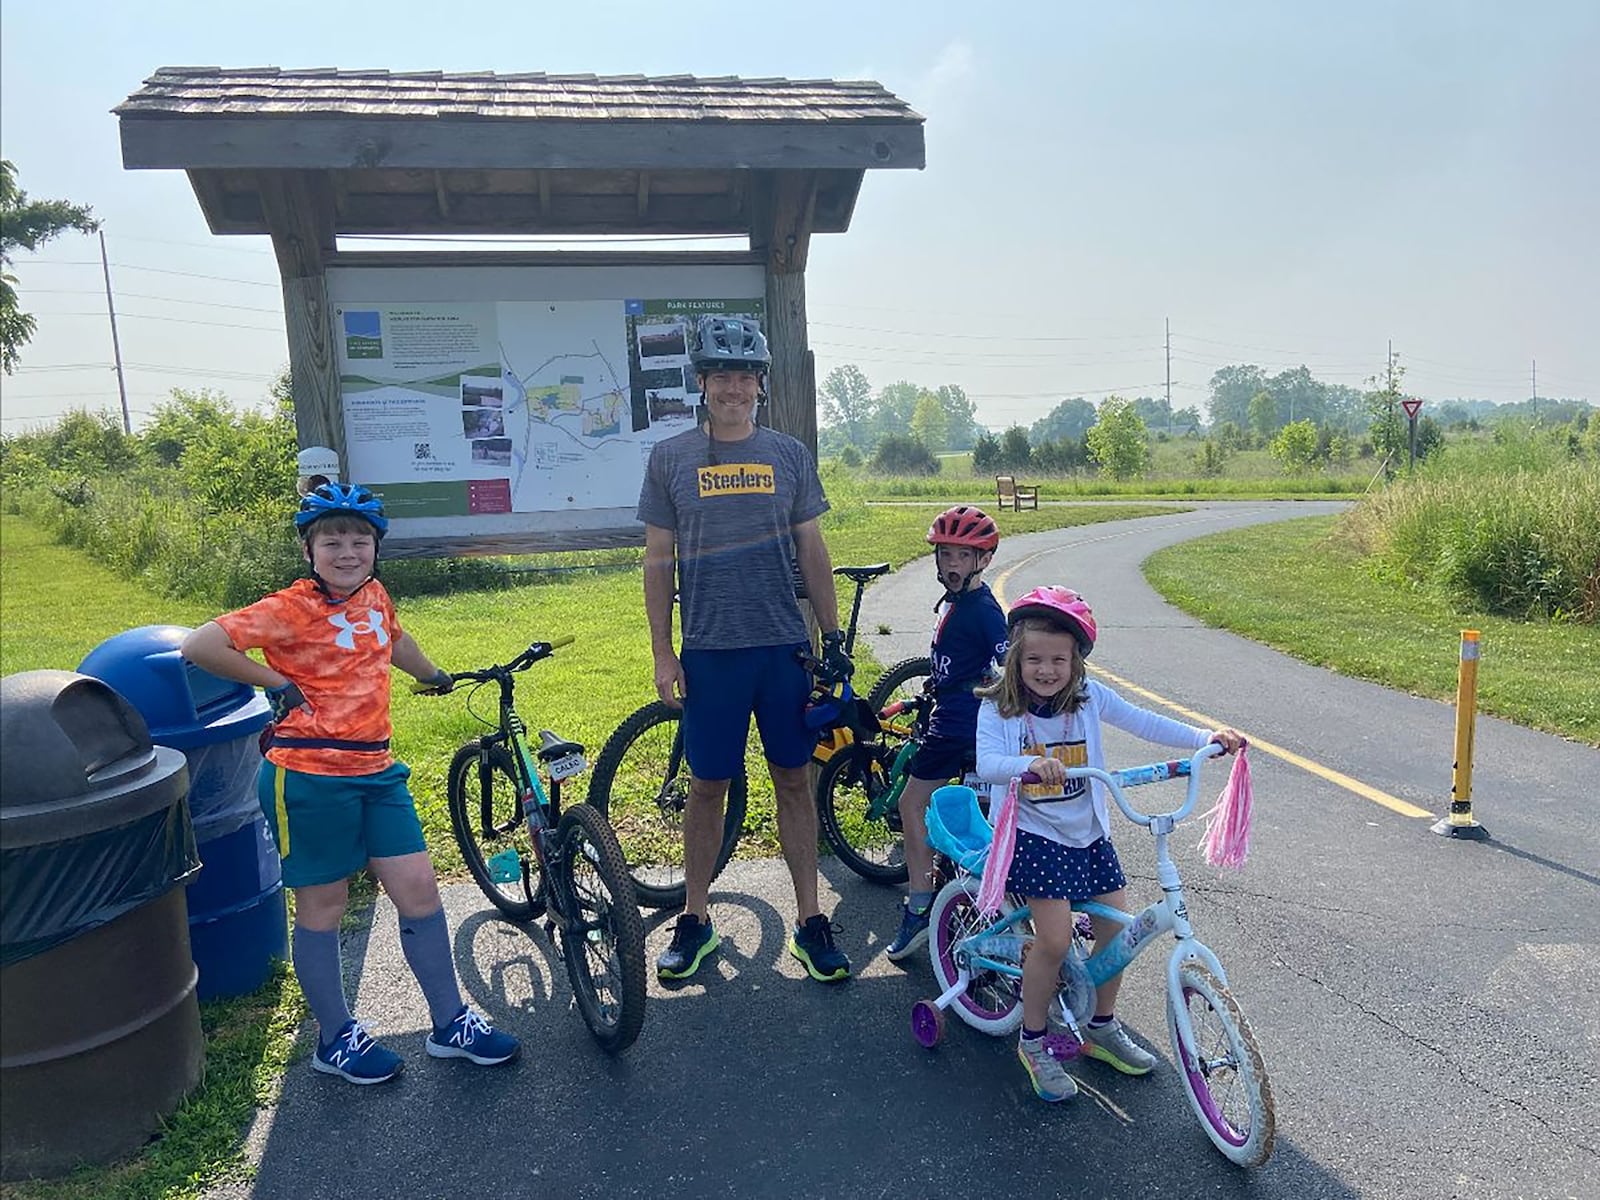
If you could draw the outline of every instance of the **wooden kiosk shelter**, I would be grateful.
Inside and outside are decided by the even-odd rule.
[[[811,234],[847,230],[866,169],[924,166],[923,118],[877,83],[820,80],[316,70],[162,67],[118,108],[124,165],[130,169],[184,169],[214,234],[270,234],[281,273],[299,443],[336,450],[342,469],[348,465],[330,269],[345,267],[596,267],[619,264],[752,265],[765,270],[764,323],[773,354],[768,423],[816,447],[815,378],[807,334],[804,276]],[[628,505],[519,515],[526,519],[397,528],[390,540],[399,554],[527,551],[635,543],[643,537]],[[724,252],[347,252],[337,246],[339,235],[743,235],[749,249]]]

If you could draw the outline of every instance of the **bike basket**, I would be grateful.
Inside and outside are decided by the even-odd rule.
[[[981,875],[993,837],[993,831],[980,810],[976,793],[972,788],[958,785],[948,785],[936,789],[932,794],[926,816],[930,844],[964,870],[975,875]]]

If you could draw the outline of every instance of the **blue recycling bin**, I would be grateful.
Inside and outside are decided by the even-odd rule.
[[[279,857],[257,799],[256,782],[261,760],[259,733],[270,721],[270,705],[253,687],[211,675],[183,659],[178,648],[190,630],[179,625],[142,626],[111,637],[90,652],[77,669],[112,686],[146,719],[152,742],[184,752],[191,781],[188,800],[202,869],[187,888],[191,951],[198,971],[198,995],[201,1000],[246,994],[266,982],[275,960],[287,958],[287,914]]]

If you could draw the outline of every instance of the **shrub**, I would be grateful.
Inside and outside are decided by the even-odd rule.
[[[938,463],[928,448],[914,438],[907,435],[888,434],[880,443],[873,457],[872,464],[874,470],[883,474],[916,475],[937,475],[939,471]]]

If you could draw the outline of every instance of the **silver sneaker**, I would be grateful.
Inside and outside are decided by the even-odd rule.
[[[1059,1102],[1075,1096],[1078,1090],[1075,1082],[1060,1063],[1046,1050],[1046,1039],[1041,1038],[1030,1041],[1019,1037],[1017,1056],[1026,1069],[1033,1087],[1039,1098],[1048,1102]]]
[[[1098,1028],[1086,1025],[1083,1029],[1083,1053],[1107,1063],[1121,1073],[1137,1076],[1149,1073],[1156,1064],[1156,1058],[1131,1040],[1118,1020],[1114,1019],[1107,1024]]]

